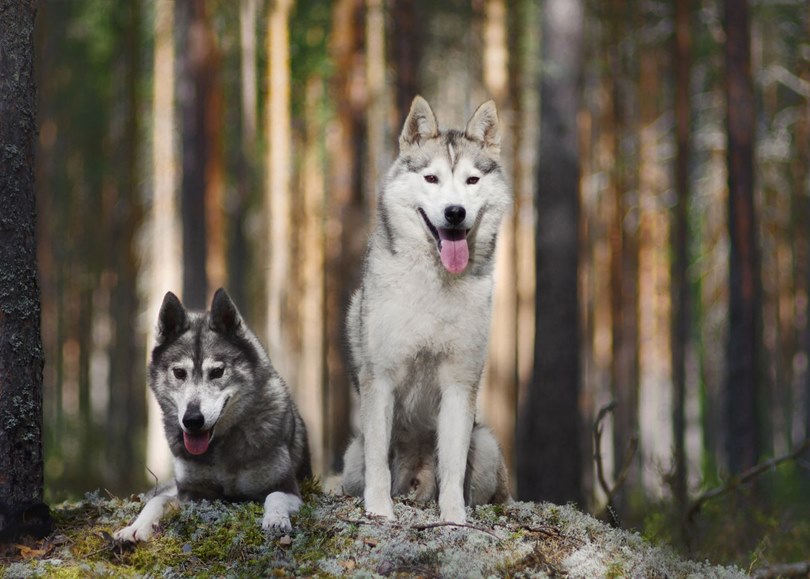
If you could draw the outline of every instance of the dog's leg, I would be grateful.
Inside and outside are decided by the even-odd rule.
[[[365,486],[364,493],[365,511],[370,514],[382,516],[394,520],[393,503],[391,497],[391,474],[388,459],[393,415],[394,399],[392,385],[387,379],[374,379],[361,394],[361,421],[363,429],[365,468]]]
[[[438,455],[439,505],[442,520],[463,524],[466,520],[463,487],[474,417],[474,396],[471,388],[458,384],[450,384],[443,389],[438,418]]]
[[[302,503],[302,499],[295,494],[277,491],[269,494],[266,498],[264,504],[264,515],[262,523],[263,530],[279,529],[289,532],[292,528],[290,520],[290,516],[298,511]]]
[[[128,542],[147,541],[152,537],[157,524],[168,509],[178,507],[177,488],[173,487],[168,490],[154,497],[148,501],[141,512],[132,524],[118,531],[114,534],[114,538],[119,541]]]

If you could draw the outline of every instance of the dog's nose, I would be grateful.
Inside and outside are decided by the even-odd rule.
[[[201,430],[203,428],[205,421],[204,417],[201,412],[199,406],[193,405],[188,406],[182,420],[183,424],[188,430],[193,432]]]
[[[445,208],[445,218],[449,224],[454,225],[458,225],[463,222],[466,216],[466,211],[464,207],[460,205],[450,205]]]

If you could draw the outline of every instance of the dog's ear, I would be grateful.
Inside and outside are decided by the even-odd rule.
[[[424,98],[418,95],[413,100],[408,116],[405,121],[399,140],[400,148],[402,150],[406,149],[438,135],[438,127],[435,115],[430,106]]]
[[[478,107],[468,122],[465,133],[467,137],[472,140],[481,142],[491,155],[496,158],[499,156],[501,139],[498,116],[496,106],[493,100],[489,100]]]
[[[242,319],[236,307],[228,294],[223,288],[219,288],[215,293],[212,301],[210,315],[210,325],[211,329],[219,333],[229,335],[235,334],[242,324]]]
[[[185,309],[176,295],[170,291],[165,294],[160,310],[158,321],[158,341],[163,342],[169,339],[180,335],[188,329],[189,324],[187,314]]]

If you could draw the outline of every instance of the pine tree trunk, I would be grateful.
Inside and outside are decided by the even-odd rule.
[[[362,121],[363,105],[358,98],[363,91],[355,84],[362,76],[357,69],[362,63],[360,48],[362,39],[362,2],[358,0],[339,0],[333,6],[332,36],[329,49],[335,64],[332,93],[337,110],[337,117],[332,135],[327,144],[330,163],[328,170],[329,193],[327,197],[326,250],[326,314],[328,385],[326,414],[328,454],[335,462],[332,466],[339,465],[350,434],[350,387],[347,370],[344,365],[345,327],[345,315],[351,295],[359,285],[362,260],[366,245],[367,205],[362,193],[363,158],[362,143],[364,129]]]
[[[677,147],[674,176],[677,202],[673,209],[671,231],[672,247],[671,284],[672,300],[672,353],[674,466],[673,493],[680,512],[684,513],[687,497],[687,482],[685,436],[686,372],[686,353],[689,342],[690,315],[689,300],[689,285],[687,276],[688,260],[688,211],[690,199],[689,176],[690,136],[690,96],[691,48],[690,21],[693,0],[675,0],[675,33],[673,49],[673,62],[675,93],[675,130]]]
[[[541,499],[561,503],[572,501],[582,504],[581,453],[579,402],[580,382],[578,292],[579,176],[579,149],[577,125],[581,88],[584,5],[580,0],[547,0],[543,15],[543,61],[555,63],[554,72],[544,74],[541,86],[541,126],[537,199],[536,268],[537,272],[535,360],[534,375],[519,417],[518,494],[522,499]]]
[[[393,48],[393,67],[396,73],[396,92],[397,122],[396,127],[401,127],[409,111],[412,99],[420,92],[420,85],[418,73],[421,56],[421,47],[420,28],[417,18],[416,0],[392,0]]]
[[[140,199],[138,171],[140,102],[138,83],[141,77],[140,49],[141,19],[140,5],[135,2],[128,5],[122,19],[124,73],[123,77],[122,98],[125,107],[124,130],[119,146],[120,172],[115,174],[117,195],[112,210],[112,236],[109,269],[115,273],[110,299],[110,311],[113,321],[113,335],[110,353],[110,387],[106,439],[106,473],[107,487],[114,492],[128,492],[143,482],[145,473],[142,441],[146,419],[142,336],[138,330],[139,301],[138,296],[138,281],[139,265],[136,252],[137,233],[143,218]]]
[[[756,114],[751,70],[749,16],[748,3],[725,0],[725,44],[728,149],[727,153],[729,198],[730,267],[729,274],[729,334],[727,356],[727,380],[725,386],[725,410],[727,422],[726,441],[728,467],[731,472],[738,473],[755,464],[759,457],[758,385],[760,381],[761,329],[761,289],[754,195],[753,149]]]
[[[190,309],[202,309],[206,307],[207,282],[206,267],[207,261],[206,188],[205,178],[209,159],[209,150],[206,138],[206,116],[209,105],[205,64],[207,60],[207,22],[204,0],[176,0],[176,24],[178,36],[178,89],[177,96],[181,128],[182,173],[181,182],[181,202],[183,249],[183,302]]]
[[[275,365],[286,379],[295,382],[292,374],[296,369],[294,361],[287,359],[291,353],[287,343],[288,314],[286,304],[290,278],[291,222],[290,182],[292,155],[290,147],[291,143],[289,33],[289,18],[293,0],[275,0],[270,3],[267,22],[268,83],[267,87],[268,95],[266,110],[266,135],[268,146],[265,193],[265,206],[267,213],[268,243],[267,296],[267,339],[269,354]]]
[[[0,266],[2,270],[0,277],[0,541],[26,533],[42,536],[50,531],[48,508],[43,503],[42,396],[43,351],[40,329],[40,293],[37,278],[36,253],[34,172],[34,147],[36,136],[36,102],[34,72],[34,24],[36,9],[34,1],[0,0],[0,142],[3,146],[0,165]]]
[[[155,4],[154,39],[155,37],[152,110],[152,142],[153,200],[149,218],[152,231],[150,256],[151,276],[147,310],[147,348],[151,349],[154,342],[154,330],[163,298],[167,291],[179,292],[182,284],[180,234],[175,193],[176,157],[174,127],[174,110],[175,88],[174,70],[175,56],[173,32],[174,26],[174,8],[172,0],[157,0]],[[163,428],[160,408],[152,395],[148,393],[147,465],[160,481],[168,480],[171,473],[171,455],[167,446]]]

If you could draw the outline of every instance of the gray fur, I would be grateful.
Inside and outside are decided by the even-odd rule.
[[[159,316],[158,333],[149,368],[149,384],[162,410],[165,435],[174,458],[176,487],[161,495],[160,512],[175,494],[178,500],[217,499],[236,501],[270,501],[262,526],[289,528],[289,516],[301,502],[298,482],[311,475],[306,429],[286,385],[274,368],[259,340],[247,326],[225,291],[221,289],[216,292],[209,312],[188,312],[171,292],[167,293]],[[195,433],[183,420],[199,408],[203,423],[198,430],[209,437],[206,451],[194,455],[184,442],[184,431]],[[119,539],[128,541],[147,540],[156,521],[148,506],[136,522],[115,534]]]

